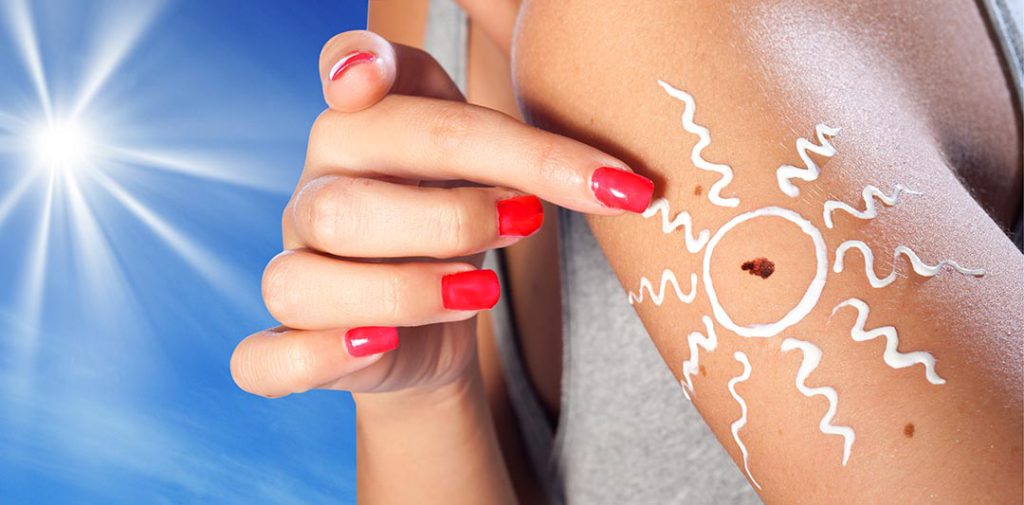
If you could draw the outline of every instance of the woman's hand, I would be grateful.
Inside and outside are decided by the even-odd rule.
[[[467,104],[450,78],[428,54],[412,48],[393,45],[368,31],[339,34],[326,44],[321,56],[320,72],[329,109],[320,115],[311,130],[305,169],[283,216],[284,251],[272,260],[264,272],[263,295],[269,312],[285,326],[250,335],[236,348],[230,365],[235,382],[246,391],[272,398],[320,387],[370,393],[442,386],[460,378],[475,360],[474,315],[495,305],[501,292],[494,272],[478,269],[485,250],[507,246],[539,230],[544,216],[538,197],[577,211],[603,215],[644,211],[654,190],[650,180],[631,173],[624,163],[584,144],[525,125],[501,113]]]

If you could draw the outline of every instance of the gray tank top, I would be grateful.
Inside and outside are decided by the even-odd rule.
[[[549,422],[525,371],[505,293],[492,313],[495,326],[495,338],[510,397],[528,455],[537,476],[553,504],[753,504],[761,502],[697,412],[684,397],[676,380],[661,358],[631,306],[582,215],[562,210],[559,214],[563,317],[563,362],[561,412],[556,429]],[[425,46],[462,87],[465,79],[466,18],[452,0],[431,0]],[[1020,0],[983,0],[1005,57],[1008,72],[1021,95]],[[485,266],[501,271],[500,253],[489,254]],[[1019,218],[1011,235],[1021,248],[1021,222]]]

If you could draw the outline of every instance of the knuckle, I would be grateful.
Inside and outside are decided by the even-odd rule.
[[[532,162],[530,165],[535,171],[536,180],[543,181],[548,181],[564,179],[568,162],[558,149],[558,145],[555,138],[547,137],[538,143],[531,154]]]
[[[333,112],[329,109],[324,109],[313,122],[310,128],[309,137],[308,141],[310,146],[319,143],[325,136],[333,122]]]
[[[349,251],[353,245],[350,239],[354,239],[362,235],[373,216],[363,209],[361,202],[365,201],[363,193],[375,183],[367,179],[335,176],[325,176],[314,180],[303,187],[296,199],[294,218],[300,229],[300,234],[311,247],[335,254],[343,254]]]
[[[337,194],[342,190],[340,179],[333,177],[326,177],[312,181],[302,188],[297,198],[295,209],[295,220],[300,225],[301,233],[311,246],[324,249],[326,245],[335,243],[337,236],[342,213],[341,205],[344,200]]]
[[[437,221],[439,228],[437,236],[445,238],[445,255],[451,257],[467,255],[475,252],[474,228],[471,224],[471,211],[467,206],[464,199],[457,199],[453,204],[439,209],[440,215]]]
[[[299,393],[307,391],[317,385],[317,374],[316,359],[305,345],[296,340],[289,343],[282,353],[279,364],[281,368],[278,372],[288,386],[287,388],[290,393]]]
[[[430,144],[434,149],[441,160],[445,160],[461,151],[470,143],[473,136],[479,129],[484,121],[484,116],[482,112],[471,106],[459,105],[441,107],[440,110],[428,110],[424,113],[431,115],[429,133]]]
[[[329,148],[325,146],[331,146],[330,139],[335,138],[344,138],[345,134],[343,130],[344,123],[337,112],[330,109],[326,109],[320,113],[311,126],[308,138],[307,153],[307,165],[320,165],[332,163],[344,165],[346,160],[342,158],[345,154],[345,149],[340,149],[336,145]]]
[[[264,271],[261,288],[265,306],[272,316],[279,321],[286,324],[291,317],[297,304],[291,285],[291,277],[294,273],[293,263],[294,251],[285,251],[274,258],[270,261]]]
[[[405,315],[405,306],[403,293],[407,290],[407,279],[396,270],[390,277],[391,281],[386,285],[381,302],[384,306],[382,312],[384,314],[390,314],[391,320],[396,321],[403,320],[403,315]]]
[[[294,202],[289,202],[286,206],[281,215],[281,225],[282,233],[286,234],[287,232],[293,224],[293,219],[294,211],[295,207]]]

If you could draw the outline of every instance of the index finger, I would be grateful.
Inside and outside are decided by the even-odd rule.
[[[419,180],[461,180],[516,189],[573,210],[600,215],[615,215],[624,211],[642,213],[650,202],[654,188],[650,179],[634,173],[620,160],[578,141],[526,125],[502,113],[478,106],[439,100],[391,95],[370,109],[344,114],[329,110],[320,115],[312,130],[304,180],[333,172],[353,176],[388,176]]]

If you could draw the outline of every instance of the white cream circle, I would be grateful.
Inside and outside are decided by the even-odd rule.
[[[825,285],[828,267],[826,244],[820,230],[795,211],[779,207],[766,207],[742,214],[733,218],[716,231],[706,246],[703,264],[703,275],[704,285],[716,320],[724,327],[743,337],[769,338],[778,334],[787,328],[799,322],[810,313],[816,305]],[[710,273],[711,261],[715,247],[728,232],[741,223],[757,217],[774,216],[783,218],[795,224],[812,239],[815,249],[816,263],[816,273],[800,301],[782,318],[772,323],[741,326],[735,323],[718,300]]]

